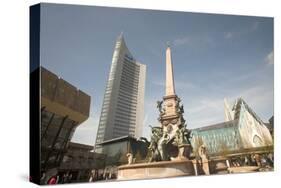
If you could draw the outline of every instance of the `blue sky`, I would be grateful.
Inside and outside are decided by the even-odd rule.
[[[128,47],[135,58],[140,62],[147,65],[147,78],[146,82],[144,136],[149,137],[150,125],[158,125],[157,119],[158,115],[156,107],[156,101],[161,99],[164,94],[165,80],[165,50],[167,40],[171,44],[175,78],[176,93],[181,98],[185,108],[185,118],[190,129],[224,121],[223,98],[227,97],[231,103],[240,95],[265,122],[273,115],[273,70],[274,66],[273,59],[274,54],[273,45],[273,18],[191,13],[129,9],[109,8],[86,6],[78,6],[51,4],[43,4],[41,23],[41,61],[42,65],[85,92],[91,96],[91,110],[89,119],[77,128],[72,141],[94,145],[103,96],[110,67],[113,50],[117,36],[122,32]]]

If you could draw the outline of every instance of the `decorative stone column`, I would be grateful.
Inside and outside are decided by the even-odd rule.
[[[185,127],[185,121],[183,117],[184,109],[181,103],[181,99],[176,95],[175,90],[174,77],[172,59],[171,50],[169,45],[166,50],[166,87],[165,91],[166,91],[165,95],[162,101],[158,101],[158,106],[160,114],[158,119],[161,124],[161,128],[163,129],[163,137],[168,143],[170,140],[174,140],[174,144],[178,146],[178,154],[177,159],[186,159],[191,152],[191,146],[188,139],[187,135],[188,131]],[[162,106],[163,103],[163,108]]]

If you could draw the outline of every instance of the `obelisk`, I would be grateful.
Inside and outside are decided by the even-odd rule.
[[[169,44],[166,50],[166,96],[175,95],[174,79],[173,72],[173,67],[172,63],[171,50]]]
[[[165,132],[167,132],[172,138],[175,134],[175,133],[179,126],[181,126],[184,122],[183,115],[183,111],[181,111],[180,106],[180,100],[175,93],[175,86],[174,79],[173,64],[172,60],[171,49],[169,45],[167,45],[166,52],[166,85],[165,89],[166,91],[164,96],[163,97],[163,113],[160,114],[159,121],[160,121]]]
[[[191,151],[191,145],[189,141],[190,133],[186,128],[184,117],[183,118],[184,109],[180,99],[176,94],[175,91],[174,76],[172,59],[171,50],[170,46],[168,44],[166,51],[166,83],[165,94],[162,101],[158,101],[157,104],[160,113],[158,119],[161,124],[162,132],[162,136],[157,143],[159,152],[161,156],[161,160],[167,160],[168,156],[172,156],[172,154],[167,151],[167,144],[171,142],[173,143],[173,146],[177,146],[178,151],[176,159],[186,159],[189,155]]]

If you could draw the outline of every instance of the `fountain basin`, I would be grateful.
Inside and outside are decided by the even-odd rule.
[[[228,172],[231,173],[245,173],[258,171],[260,167],[256,166],[244,166],[242,167],[232,167],[228,168]]]
[[[154,162],[148,163],[133,164],[127,165],[123,165],[118,167],[118,174],[117,179],[120,180],[128,180],[143,179],[164,178],[170,177],[187,176],[191,176],[195,175],[195,171],[193,162],[194,161],[190,160],[185,159],[187,160],[169,161]]]

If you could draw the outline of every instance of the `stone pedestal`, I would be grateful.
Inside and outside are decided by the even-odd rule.
[[[207,160],[203,160],[199,163],[201,163],[202,169],[205,175],[210,175],[209,165],[209,161],[206,159]]]
[[[229,173],[243,173],[256,172],[261,168],[257,166],[244,166],[242,167],[231,167],[227,169]]]
[[[118,169],[118,175],[117,179],[120,180],[127,180],[142,179],[163,178],[171,177],[186,176],[193,176],[195,175],[195,171],[192,160],[180,160],[178,161],[166,161],[158,162],[146,163],[127,165],[119,166]]]

